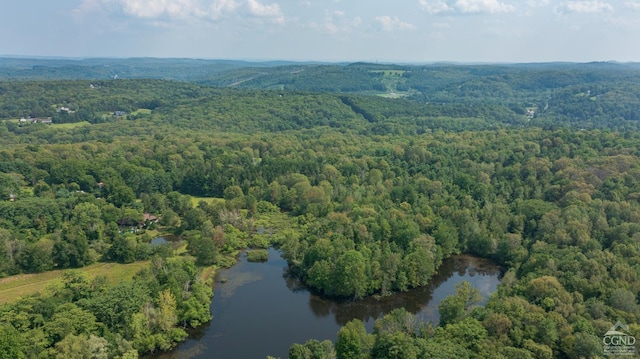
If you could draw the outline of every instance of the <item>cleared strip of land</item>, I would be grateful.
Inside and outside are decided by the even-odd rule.
[[[34,274],[22,274],[0,279],[0,304],[2,304],[15,301],[24,296],[41,292],[52,285],[61,282],[63,275],[67,270],[55,270],[46,272]],[[148,261],[142,261],[128,264],[108,263],[98,263],[74,270],[88,274],[92,278],[100,275],[105,276],[110,284],[115,284],[122,280],[129,280],[142,268],[150,262]]]

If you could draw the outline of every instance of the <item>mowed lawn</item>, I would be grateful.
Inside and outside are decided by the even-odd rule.
[[[56,270],[34,274],[22,274],[0,279],[0,304],[12,302],[26,295],[42,292],[52,285],[61,283],[63,275],[67,270]],[[106,276],[110,284],[116,284],[122,280],[130,280],[138,271],[149,263],[149,261],[142,261],[128,264],[108,263],[99,263],[73,270],[85,273],[92,278],[98,276]]]

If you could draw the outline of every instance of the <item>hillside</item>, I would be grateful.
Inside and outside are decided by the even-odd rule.
[[[455,79],[475,79],[480,86],[465,93],[427,91],[450,100],[439,102],[356,93],[226,87],[156,79],[4,81],[0,90],[0,277],[46,272],[55,269],[84,268],[95,263],[151,261],[132,280],[110,285],[104,278],[90,279],[71,274],[64,278],[59,290],[0,306],[0,357],[70,357],[80,351],[87,357],[130,357],[171,348],[188,335],[184,329],[210,320],[211,287],[198,274],[203,267],[231,265],[238,250],[278,245],[291,273],[320,296],[352,300],[373,296],[384,296],[428,285],[444,259],[461,252],[491,259],[506,268],[501,287],[481,306],[475,289],[465,285],[441,304],[441,326],[434,327],[401,310],[375,324],[374,333],[365,333],[362,323],[353,322],[344,327],[336,343],[312,341],[292,346],[291,358],[311,357],[311,353],[366,358],[399,357],[500,358],[575,358],[603,356],[602,337],[619,321],[628,324],[630,333],[639,332],[640,259],[640,148],[637,69],[617,64],[552,64],[546,65],[445,67],[417,81],[427,87],[431,76],[449,77],[441,88],[464,89]],[[381,65],[355,64],[351,73],[390,83],[388,77],[412,78],[400,66],[382,70]],[[162,230],[174,239],[157,247],[150,242]],[[272,237],[257,229],[274,228]],[[484,92],[488,88],[502,88],[494,93]],[[539,102],[519,103],[536,97]],[[186,252],[175,250],[186,243]]]
[[[120,98],[123,102],[108,102],[109,110],[117,107],[128,108],[131,112],[137,108],[152,108],[169,102],[169,111],[178,100],[196,99],[215,94],[232,96],[238,92],[223,92],[222,88],[261,91],[265,90],[298,95],[303,93],[353,95],[409,100],[421,106],[401,101],[397,103],[374,100],[357,100],[378,108],[393,107],[395,118],[399,115],[396,109],[406,107],[401,113],[411,113],[410,131],[421,132],[425,130],[415,118],[423,115],[477,119],[485,121],[523,125],[530,122],[534,126],[569,126],[579,128],[636,128],[640,109],[638,94],[640,90],[640,65],[633,63],[563,63],[472,65],[450,64],[404,65],[355,63],[351,64],[329,64],[176,59],[109,59],[57,60],[0,58],[0,79],[13,80],[4,84],[6,94],[21,93],[14,81],[39,80],[82,79],[104,84],[114,80],[134,79],[186,81],[201,86],[175,85],[182,88],[180,95],[171,90],[164,95],[142,104],[143,96],[136,97],[137,105]],[[39,104],[19,104],[20,100],[8,97],[0,110],[0,118],[14,117],[18,115],[51,116],[52,108]],[[48,99],[49,103],[72,103],[78,99]],[[376,109],[370,116],[379,117],[381,110]],[[269,106],[280,107],[275,101],[269,100]],[[99,108],[99,104],[89,104],[89,108]],[[124,85],[116,85],[118,90],[124,89]],[[334,108],[329,104],[323,108]],[[290,124],[282,128],[293,128]],[[220,89],[214,92],[211,87]]]

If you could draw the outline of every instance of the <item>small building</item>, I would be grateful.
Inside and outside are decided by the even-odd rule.
[[[153,215],[149,213],[144,213],[143,216],[143,221],[156,222],[158,221],[158,217]]]
[[[122,111],[114,111],[112,114],[117,117],[121,117],[126,115],[126,112]]]
[[[157,223],[159,219],[157,216],[145,212],[143,215],[143,219],[137,224],[141,227],[145,227],[149,224],[153,223]]]
[[[9,200],[10,202],[14,202],[16,200],[17,196],[13,194],[10,194],[9,196]]]
[[[42,118],[35,118],[29,117],[25,118],[23,117],[18,121],[21,123],[28,123],[32,124],[39,123],[51,124],[52,123],[52,119],[50,117]]]

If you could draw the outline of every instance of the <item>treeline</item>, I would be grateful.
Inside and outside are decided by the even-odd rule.
[[[449,65],[437,64],[423,66],[357,63],[348,65],[290,64],[267,63],[217,62],[177,60],[132,59],[114,61],[113,68],[123,69],[123,79],[137,77],[191,81],[204,86],[148,80],[105,80],[104,76],[87,76],[83,71],[92,71],[93,62],[86,60],[86,65],[52,64],[37,69],[63,73],[49,77],[45,74],[35,79],[90,79],[103,89],[84,93],[77,88],[64,90],[70,84],[63,82],[5,82],[0,89],[0,118],[52,116],[55,122],[105,122],[104,112],[162,108],[172,116],[163,120],[181,120],[184,109],[199,108],[201,103],[211,101],[206,111],[211,111],[211,106],[253,116],[248,121],[255,127],[255,120],[279,123],[263,127],[259,130],[278,131],[318,125],[336,125],[344,119],[320,110],[335,108],[331,99],[319,109],[304,108],[300,117],[286,113],[300,104],[287,104],[292,94],[321,93],[372,95],[398,92],[409,101],[386,102],[374,96],[361,101],[370,102],[375,110],[370,116],[411,123],[409,132],[421,133],[431,128],[442,128],[446,130],[478,130],[477,126],[447,126],[445,121],[416,121],[405,113],[422,118],[470,119],[487,121],[494,126],[506,123],[519,126],[534,126],[612,129],[637,129],[639,67],[635,64],[596,63],[580,64]],[[214,111],[210,115],[224,119],[224,124],[218,122],[219,129],[245,132],[250,129],[247,122],[234,128],[227,123],[228,115]],[[261,90],[284,91],[289,99],[277,103]],[[400,133],[400,125],[391,129],[376,127],[371,133]],[[204,114],[190,111],[188,121],[201,119]],[[233,102],[235,96],[243,97],[248,94],[252,101]],[[260,104],[260,114],[243,111]],[[360,129],[361,124],[349,123],[340,125]],[[55,112],[61,107],[67,107],[76,112]],[[239,92],[221,91],[223,87],[244,90]],[[416,106],[415,103],[441,106]],[[535,115],[526,117],[530,108]],[[404,106],[412,109],[396,111]],[[303,103],[310,99],[298,97]],[[265,107],[276,110],[271,114]],[[177,107],[181,113],[171,112]],[[281,112],[285,121],[278,118]],[[389,105],[394,111],[385,110]],[[8,65],[11,72],[16,68]]]
[[[120,81],[110,80],[98,80],[94,81],[40,81],[18,82],[3,82],[0,86],[0,119],[17,119],[23,117],[53,117],[56,123],[87,121],[94,123],[106,121],[103,115],[119,111],[129,113],[141,108],[148,109],[154,109],[160,106],[169,104],[173,105],[180,100],[198,98],[215,95],[215,90],[191,84],[153,80]],[[63,106],[71,111],[59,111]]]
[[[565,358],[597,357],[603,355],[602,335],[619,320],[630,325],[632,334],[639,329],[638,282],[639,227],[636,220],[640,214],[637,200],[640,188],[638,181],[637,143],[625,141],[638,135],[634,133],[617,134],[596,132],[540,131],[526,134],[507,133],[463,134],[465,145],[453,139],[456,135],[420,142],[415,153],[404,147],[402,161],[391,162],[414,176],[410,183],[395,182],[388,198],[413,215],[413,222],[437,244],[437,254],[447,248],[491,257],[509,267],[501,286],[483,308],[474,305],[479,301],[470,288],[463,288],[440,306],[441,322],[439,328],[432,328],[406,313],[394,313],[377,325],[373,335],[366,334],[361,322],[351,323],[342,329],[336,343],[312,341],[291,347],[290,358],[338,357],[343,358],[482,358],[486,357]],[[340,288],[349,285],[348,281],[340,281],[341,257],[334,254],[337,248],[345,248],[343,240],[336,240],[336,233],[352,237],[361,253],[369,255],[370,242],[362,242],[360,234],[376,227],[366,225],[354,204],[350,222],[341,217],[339,223],[354,223],[354,229],[336,231],[333,217],[324,235],[332,237],[331,246],[307,233],[299,242],[303,248],[309,248],[298,266],[306,270],[306,279],[316,287],[318,274],[327,273],[328,282]],[[376,271],[366,271],[388,262],[364,256],[349,263],[362,263],[369,288],[375,288]],[[319,253],[330,253],[324,264],[332,270],[317,270],[318,260],[309,269],[303,260]],[[381,276],[403,283],[402,269],[394,275]],[[358,278],[358,266],[346,266],[350,272],[350,279]],[[397,261],[397,268],[404,267],[404,261]],[[384,243],[398,243],[389,237]],[[380,325],[389,325],[391,329],[380,329]],[[402,229],[411,228],[411,224],[403,224]]]
[[[585,84],[570,86],[554,92],[545,103],[545,109],[536,121],[539,124],[548,126],[558,122],[571,124],[575,128],[589,129],[598,128],[608,128],[620,131],[637,129],[636,125],[640,119],[640,97],[635,85],[625,81],[613,86],[607,83]]]
[[[208,77],[217,72],[225,71],[247,67],[258,66],[258,64],[241,61],[220,60],[142,58],[117,59],[113,58],[91,58],[79,60],[67,59],[0,58],[0,78],[6,81],[79,80],[107,80],[116,77],[122,79],[161,79],[187,81],[192,81]],[[268,66],[270,63],[260,63],[260,66]]]
[[[341,96],[329,94],[276,91],[220,89],[189,84],[154,80],[114,80],[110,81],[36,82],[7,82],[0,86],[0,118],[11,119],[34,117],[51,117],[54,123],[73,123],[83,121],[91,123],[112,123],[124,119],[132,121],[149,120],[160,126],[170,125],[200,130],[210,130],[252,133],[263,131],[277,132],[322,126],[341,128],[363,134],[401,134],[422,133],[439,128],[447,130],[473,130],[503,127],[507,124],[524,124],[527,117],[515,113],[509,108],[493,105],[437,105],[421,104],[405,100],[363,96]],[[41,126],[26,126],[19,123],[5,121],[4,125],[13,133],[20,134],[38,132],[49,141],[55,136]],[[81,133],[86,136],[95,130],[87,128]],[[122,131],[127,131],[126,125],[118,125]]]
[[[138,358],[138,355],[159,350],[168,350],[187,337],[186,327],[195,327],[211,319],[209,308],[212,295],[211,284],[202,281],[192,261],[179,258],[164,258],[157,255],[152,261],[148,268],[138,273],[133,280],[109,286],[103,276],[91,280],[79,272],[66,272],[62,283],[53,290],[53,294],[26,297],[12,304],[0,306],[0,356],[4,358],[128,358]]]
[[[196,82],[219,87],[234,87],[248,89],[269,89],[291,91],[319,92],[328,93],[360,93],[367,92],[376,93],[385,92],[387,88],[382,82],[382,74],[374,72],[367,66],[317,65],[285,65],[287,66],[236,69],[215,74],[212,78],[199,80]]]

